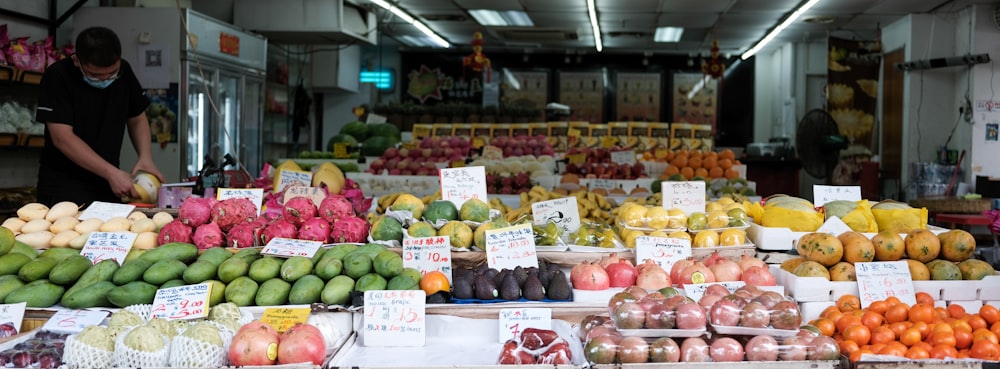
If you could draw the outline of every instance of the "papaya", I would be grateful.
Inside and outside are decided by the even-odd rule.
[[[843,260],[850,263],[865,262],[872,262],[875,257],[875,247],[871,239],[858,232],[851,231],[842,233],[838,237],[842,244],[844,249],[843,256]]]
[[[872,238],[872,242],[875,247],[875,261],[896,261],[902,259],[906,254],[905,244],[903,239],[897,232],[889,230],[884,230],[879,232]]]
[[[940,241],[936,235],[926,229],[913,229],[907,233],[904,242],[907,257],[922,262],[926,263],[937,258],[941,250],[941,246]]]
[[[976,241],[973,235],[965,230],[957,229],[953,229],[937,235],[940,243],[941,257],[952,262],[961,262],[970,259],[974,253],[976,248]]]
[[[962,280],[962,273],[960,268],[956,264],[946,260],[936,259],[926,263],[928,269],[930,273],[931,280]]]
[[[915,260],[911,259],[905,259],[907,263],[911,276],[911,280],[918,281],[930,280],[930,272],[925,264]]]
[[[829,233],[817,232],[804,234],[797,242],[797,248],[802,256],[809,260],[817,262],[826,267],[832,266],[842,259],[844,251],[843,246],[840,240]]]
[[[831,281],[856,281],[857,279],[856,273],[854,265],[848,262],[841,261],[835,264],[828,269]]]
[[[988,263],[984,261],[976,259],[968,259],[958,263],[957,265],[962,275],[962,280],[980,280],[995,273],[993,267]]]
[[[806,260],[801,263],[794,269],[793,274],[799,277],[819,277],[827,280],[831,280],[830,274],[827,268],[818,262],[810,260]]]
[[[424,203],[417,197],[411,194],[403,193],[398,196],[389,207],[389,210],[398,211],[409,211],[412,215],[413,219],[421,219],[424,211]]]
[[[787,259],[780,264],[780,269],[784,270],[790,273],[793,273],[796,267],[800,264],[805,261],[804,257],[799,256],[797,257],[792,257]]]

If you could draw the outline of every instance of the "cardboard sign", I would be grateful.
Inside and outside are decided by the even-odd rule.
[[[453,202],[457,208],[461,208],[465,201],[471,198],[476,198],[487,203],[487,195],[485,175],[485,169],[482,165],[472,167],[450,168],[444,168],[439,171],[440,178],[442,199]]]
[[[193,285],[187,285],[157,290],[152,304],[151,317],[173,320],[186,320],[206,317],[208,314],[212,283],[201,283]]]
[[[319,207],[324,199],[327,197],[327,193],[322,188],[305,186],[291,186],[293,187],[288,187],[284,194],[283,203],[287,203],[291,199],[297,197],[305,197],[311,199],[314,204]]]
[[[93,218],[100,219],[105,222],[114,217],[127,217],[135,209],[134,205],[111,203],[95,201],[85,208],[78,218],[81,220],[85,220]]]
[[[836,200],[859,201],[861,200],[861,186],[840,186],[818,185],[814,185],[814,206],[819,207]]]
[[[678,208],[684,211],[688,215],[697,212],[705,212],[706,194],[706,184],[702,181],[661,181],[663,201],[663,207],[668,209],[673,208]]]
[[[832,235],[836,237],[843,233],[853,231],[853,230],[837,216],[831,216],[826,222],[817,229],[817,232],[827,233]]]
[[[275,191],[280,192],[287,187],[296,186],[310,186],[312,182],[312,172],[301,171],[281,170],[278,178],[275,179]]]
[[[279,332],[283,332],[298,323],[306,323],[307,320],[311,311],[311,308],[286,308],[265,308],[261,318],[263,322],[268,324]]]
[[[503,150],[496,146],[492,145],[484,145],[482,153],[482,158],[488,160],[503,160]]]
[[[859,296],[863,309],[873,302],[883,300],[891,296],[897,297],[901,302],[911,305],[916,303],[915,292],[911,275],[906,261],[896,261],[892,262],[877,262],[855,263]]]
[[[513,338],[519,337],[524,330],[528,328],[551,330],[551,308],[516,308],[514,309],[501,309],[499,313],[499,331],[498,342],[502,343]]]
[[[131,249],[138,235],[137,233],[127,232],[92,232],[80,252],[80,255],[84,256],[91,260],[94,264],[107,259],[113,259],[120,265],[123,263],[125,258]]]
[[[272,238],[262,250],[261,254],[277,256],[278,257],[292,257],[296,256],[313,257],[318,250],[322,245],[322,241],[315,241],[284,238]]]
[[[500,270],[505,268],[513,269],[520,265],[524,268],[539,266],[534,241],[534,235],[530,224],[525,224],[492,230],[485,230],[486,250],[488,266]]]
[[[99,310],[72,310],[60,309],[51,316],[41,328],[42,331],[50,331],[58,333],[65,333],[72,334],[81,332],[84,328],[94,325],[100,325],[110,312]]]
[[[365,346],[424,346],[426,338],[425,302],[426,294],[421,290],[379,290],[364,292],[364,300],[362,330]]]
[[[216,196],[219,201],[231,198],[246,198],[253,202],[257,210],[257,214],[259,214],[263,203],[263,188],[219,188]]]
[[[692,256],[691,244],[690,240],[663,237],[641,236],[636,237],[636,265],[640,264],[647,260],[652,260],[665,270],[669,271],[673,265],[678,261]]]
[[[440,271],[448,277],[450,283],[452,280],[451,245],[449,236],[436,236],[434,237],[428,237],[412,238],[404,237],[402,245],[402,252],[403,266],[415,268],[420,271],[422,275],[432,271]]]
[[[636,162],[636,158],[635,151],[631,150],[624,151],[612,151],[610,154],[610,158],[611,162],[621,164],[627,164],[634,165]]]
[[[8,304],[0,304],[0,325],[9,325],[11,326],[6,328],[13,328],[16,334],[21,333],[20,330],[22,326],[24,313],[26,308],[26,302],[20,302],[22,303]]]
[[[534,224],[540,225],[544,225],[550,222],[554,223],[566,233],[576,232],[579,228],[581,224],[579,210],[576,196],[570,196],[564,198],[546,201],[536,202],[531,205]]]

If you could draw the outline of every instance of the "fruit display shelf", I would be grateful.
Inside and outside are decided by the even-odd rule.
[[[858,295],[859,291],[856,281],[832,281],[819,277],[798,277],[774,265],[769,266],[779,285],[785,286],[789,295],[799,302],[812,302],[835,301],[839,297],[845,295]],[[936,301],[986,301],[997,300],[1000,293],[1000,274],[988,276],[981,280],[959,280],[947,281],[937,280],[913,281],[914,292],[925,292],[934,297]]]
[[[806,232],[794,231],[788,228],[767,227],[752,222],[747,230],[748,239],[754,243],[759,249],[771,251],[792,250],[796,249],[796,242],[804,235],[811,232]],[[939,234],[948,231],[948,229],[930,225],[926,228],[935,234]],[[870,239],[876,234],[874,233],[861,233]]]

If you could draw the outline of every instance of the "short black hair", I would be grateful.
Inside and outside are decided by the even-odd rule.
[[[81,64],[88,64],[100,67],[109,67],[121,59],[121,44],[117,35],[110,29],[103,27],[92,27],[84,30],[79,33],[76,39],[75,52],[77,58]]]

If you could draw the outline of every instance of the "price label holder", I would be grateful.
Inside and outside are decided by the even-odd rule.
[[[705,212],[706,194],[705,181],[661,181],[663,201],[663,207],[668,209],[673,208],[678,208],[689,215],[696,212]]]
[[[306,323],[307,320],[311,311],[311,308],[265,308],[261,318],[263,322],[268,324],[279,332],[284,332],[289,328],[298,323]]]
[[[482,158],[486,160],[503,160],[503,150],[496,146],[492,145],[484,145],[482,152]]]
[[[690,240],[663,237],[641,236],[636,237],[636,263],[640,264],[648,260],[652,260],[665,270],[669,271],[673,264],[678,261],[692,256],[691,244]]]
[[[424,346],[426,338],[425,300],[427,295],[422,290],[378,290],[376,291],[365,291],[364,296],[363,319],[362,326],[363,342],[365,346],[381,346],[385,347],[402,346]]]
[[[272,238],[264,247],[261,251],[261,254],[290,258],[296,256],[313,257],[322,245],[322,241],[315,241],[286,238]]]
[[[453,202],[457,208],[461,208],[465,201],[471,198],[476,198],[487,203],[487,195],[485,175],[485,167],[481,166],[472,166],[474,167],[451,168],[444,168],[439,170],[442,199]]]
[[[452,279],[451,251],[450,236],[436,236],[434,237],[424,237],[414,238],[404,237],[402,244],[402,252],[403,266],[415,268],[420,271],[422,275],[432,271],[440,271],[448,277],[449,283]]]
[[[377,114],[370,112],[368,112],[366,116],[366,124],[379,124],[386,123],[388,117]]]
[[[296,186],[309,186],[312,182],[312,173],[304,171],[280,170],[279,176],[276,180],[275,192],[279,193],[287,187]]]
[[[551,308],[510,308],[508,309],[501,309],[499,313],[499,331],[498,342],[503,343],[510,339],[519,337],[522,332],[528,328],[532,328],[548,330],[552,330],[551,315]]]
[[[322,201],[326,198],[327,194],[322,188],[306,186],[291,186],[293,187],[288,187],[284,194],[283,203],[287,203],[291,199],[297,197],[305,197],[310,199],[318,207],[321,205]]]
[[[217,194],[217,200],[221,201],[230,198],[247,198],[254,204],[257,210],[257,214],[259,214],[263,203],[263,188],[219,188]]]
[[[817,230],[817,232],[827,233],[832,235],[836,237],[843,233],[853,231],[853,230],[837,216],[830,216],[824,224],[820,226]]]
[[[612,148],[618,144],[618,142],[616,138],[611,136],[606,136],[601,138],[600,144],[601,148],[608,148],[608,149]]]
[[[26,302],[20,302],[22,303],[8,304],[0,304],[0,326],[5,325],[9,325],[11,326],[6,328],[12,328],[16,333],[14,334],[20,333],[21,328],[26,307]]]
[[[572,164],[578,165],[585,164],[586,162],[586,154],[584,153],[575,153],[571,154],[566,154],[569,163]]]
[[[591,190],[600,188],[601,189],[610,190],[614,189],[619,188],[618,180],[606,179],[590,179],[588,182],[588,186]]]
[[[840,186],[818,185],[814,185],[814,205],[818,207],[837,200],[858,201],[862,200],[860,186]]]
[[[579,210],[577,206],[577,199],[574,195],[564,198],[546,201],[536,202],[531,205],[534,225],[545,225],[550,222],[554,223],[566,233],[576,232],[581,226]]]
[[[206,317],[208,313],[212,285],[209,283],[201,283],[199,284],[181,286],[163,289],[159,289],[156,293],[152,305],[151,317],[173,320],[186,320]]]
[[[636,156],[634,150],[625,150],[623,151],[612,151],[610,154],[610,159],[613,163],[634,165],[636,162]]]
[[[334,157],[340,159],[349,157],[348,150],[348,144],[341,142],[337,142],[339,143],[334,143],[333,149]]]
[[[875,262],[855,263],[861,308],[865,308],[873,302],[883,300],[891,296],[897,297],[901,302],[911,305],[916,303],[915,292],[911,275],[906,261],[894,261],[892,262]]]
[[[513,269],[519,266],[526,268],[539,266],[534,241],[534,235],[530,224],[525,224],[492,230],[486,230],[485,234],[487,250],[486,254],[488,266],[497,270],[508,269]]]
[[[573,128],[569,128],[567,132],[567,141],[569,145],[569,146],[573,146],[577,143],[578,143],[582,134],[582,133],[579,129]]]
[[[452,168],[459,168],[467,166],[464,160],[453,160],[452,162],[451,160],[449,167]]]
[[[93,232],[88,238],[80,252],[80,255],[85,256],[95,264],[106,259],[113,259],[120,265],[123,263],[125,258],[131,249],[138,235],[138,234],[130,232]]]
[[[41,328],[42,331],[48,331],[71,334],[78,333],[88,326],[97,325],[101,324],[108,315],[109,311],[97,310],[58,310],[51,316]]]
[[[739,288],[745,285],[745,283],[741,281],[734,281],[730,282],[719,282],[711,283],[689,284],[684,284],[683,287],[685,295],[695,301],[699,301],[709,286],[717,284],[724,286],[731,293],[735,292]]]
[[[85,208],[78,218],[81,220],[96,218],[105,222],[114,217],[127,217],[135,209],[134,205],[111,203],[95,201]]]

